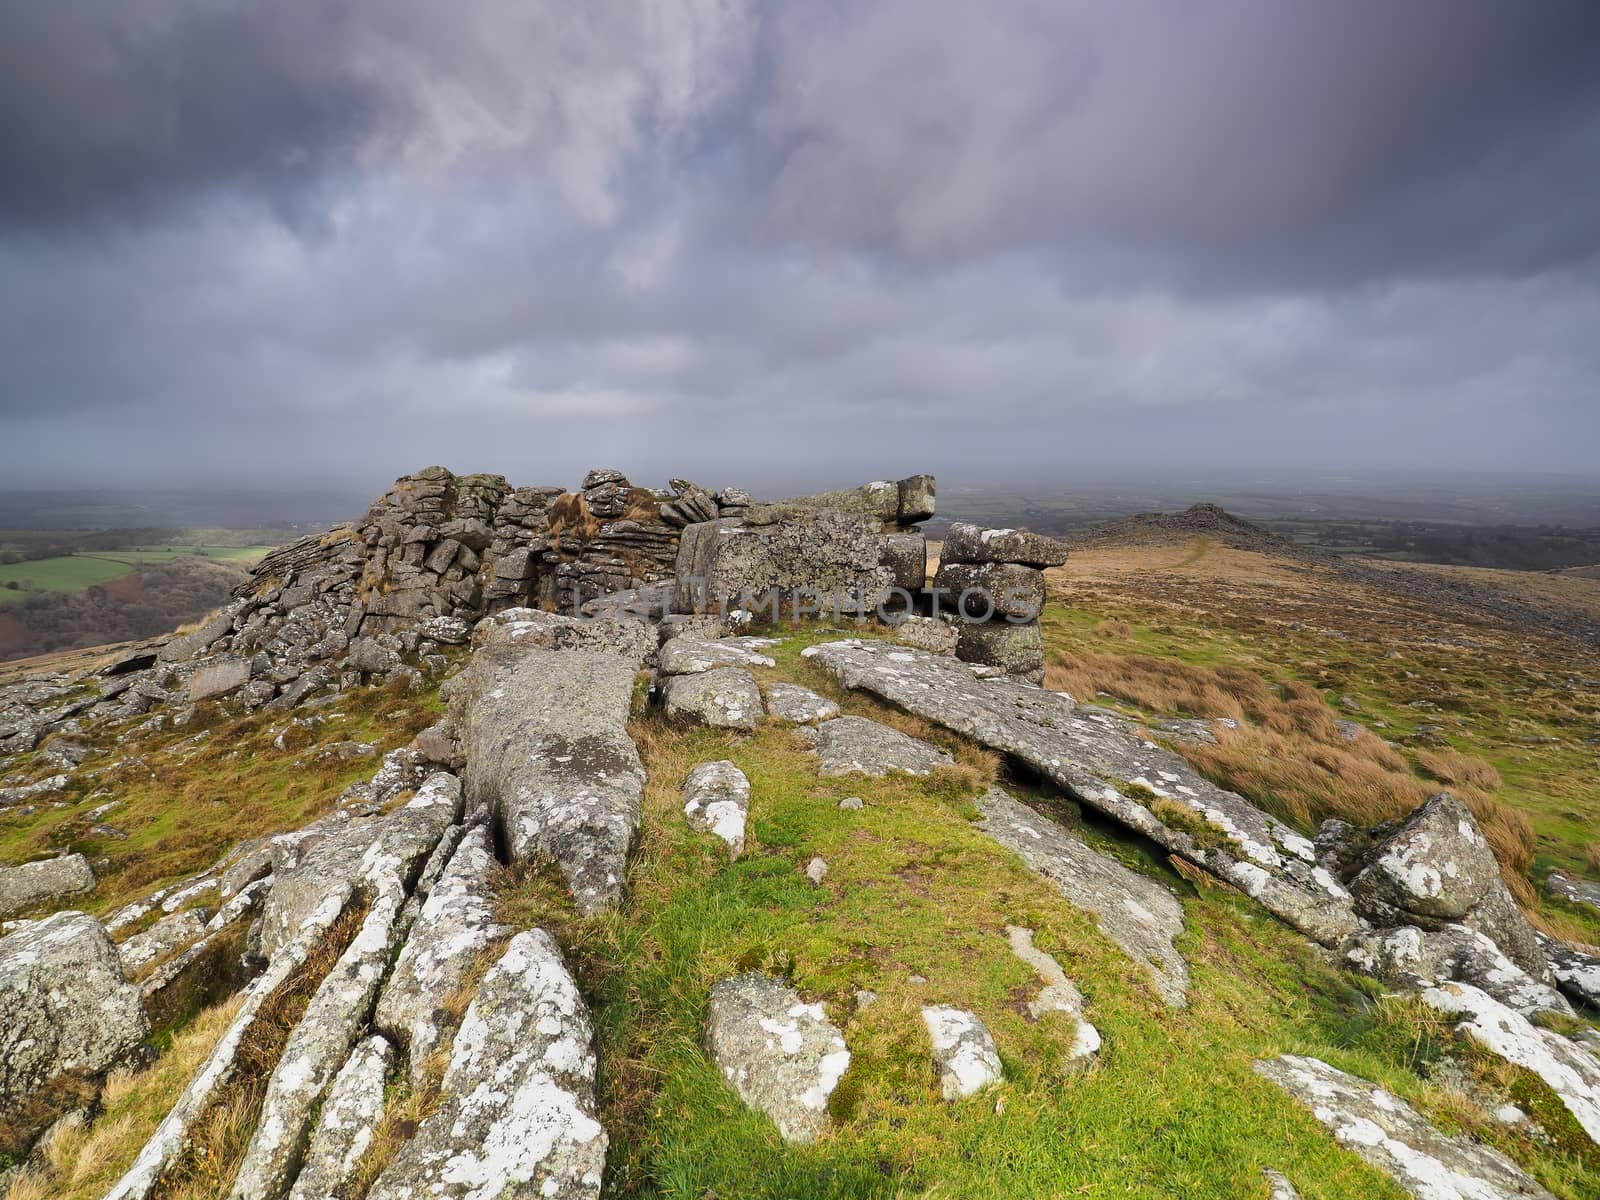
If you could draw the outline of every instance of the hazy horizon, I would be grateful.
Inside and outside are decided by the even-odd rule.
[[[780,6],[745,0],[434,5],[415,0],[314,0],[294,6],[155,0],[134,7],[65,0],[0,12],[0,460],[8,486],[315,488],[365,495],[428,463],[564,484],[592,465],[616,465],[651,483],[676,475],[783,488],[909,474],[1059,485],[1115,474],[1596,476],[1600,404],[1600,8],[1590,0],[1180,4],[1170,0]]]

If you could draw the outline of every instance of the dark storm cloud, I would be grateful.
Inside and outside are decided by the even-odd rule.
[[[1026,463],[1221,461],[1588,467],[1600,346],[1600,7],[1587,0],[1343,0],[1288,4],[1270,0],[755,5],[744,1],[314,0],[290,5],[184,0],[118,5],[62,0],[0,11],[0,458],[14,480],[357,476],[362,488],[429,460],[563,482],[595,461],[749,481],[799,460],[834,476],[936,467],[984,475]]]

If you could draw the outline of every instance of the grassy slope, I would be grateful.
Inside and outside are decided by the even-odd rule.
[[[526,877],[506,895],[504,913],[516,923],[556,927],[594,1004],[602,1067],[602,1116],[613,1138],[608,1194],[619,1196],[1265,1196],[1261,1167],[1284,1169],[1309,1198],[1400,1194],[1334,1144],[1312,1118],[1250,1071],[1252,1059],[1287,1051],[1311,1053],[1390,1086],[1454,1128],[1482,1125],[1482,1113],[1412,1070],[1441,1049],[1410,1003],[1373,1003],[1371,982],[1331,969],[1308,943],[1239,897],[1220,891],[1197,892],[1147,850],[1086,827],[1084,835],[1136,867],[1156,873],[1185,898],[1189,926],[1181,946],[1195,969],[1191,1008],[1168,1011],[1135,966],[1080,913],[972,826],[972,802],[996,769],[988,755],[854,695],[843,706],[946,744],[959,763],[927,780],[820,779],[798,738],[773,723],[746,737],[674,725],[652,714],[634,728],[649,771],[643,828],[623,912],[594,920],[575,917],[548,876]],[[710,984],[751,967],[785,974],[840,1025],[855,1057],[833,1100],[835,1129],[812,1147],[786,1147],[767,1120],[742,1108],[699,1048]],[[1001,1089],[951,1106],[938,1099],[918,1007],[925,1002],[972,1007],[992,1029],[1007,1068]],[[1107,1047],[1087,1070],[1068,1062],[1072,1023],[1056,1015],[1034,1024],[1024,1006],[1041,984],[1008,950],[1004,924],[1026,924],[1080,986]],[[687,830],[678,789],[693,764],[726,756],[740,765],[753,784],[748,849],[734,862],[714,838]],[[1516,1134],[1491,1135],[1566,1196],[1600,1186],[1595,1164],[1538,1150]],[[778,668],[757,673],[837,691],[795,655],[806,636],[783,647]],[[831,867],[821,887],[812,887],[801,871],[814,853]],[[1019,787],[1018,793],[1072,823],[1079,819],[1062,804]],[[878,1003],[857,1012],[855,989],[876,990]],[[848,795],[867,801],[860,812],[836,807]]]
[[[1348,582],[1323,569],[1200,543],[1144,550],[1080,552],[1064,569],[1051,572],[1052,602],[1045,615],[1046,645],[1052,661],[1063,662],[1082,654],[1146,655],[1209,668],[1241,667],[1269,680],[1296,680],[1317,687],[1331,706],[1349,695],[1360,709],[1338,712],[1417,752],[1419,727],[1434,725],[1451,748],[1489,761],[1504,779],[1494,798],[1526,813],[1536,834],[1533,876],[1538,883],[1553,868],[1590,872],[1588,848],[1600,840],[1600,791],[1593,785],[1600,751],[1592,741],[1600,712],[1600,659],[1574,644],[1497,627]],[[1600,924],[1564,907],[1559,916],[1590,940],[1600,940]]]

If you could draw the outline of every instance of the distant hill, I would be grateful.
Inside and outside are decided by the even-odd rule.
[[[1198,503],[1181,512],[1173,513],[1148,512],[1104,523],[1063,536],[1063,540],[1076,547],[1111,548],[1127,546],[1145,546],[1178,543],[1197,537],[1210,537],[1223,544],[1245,550],[1302,556],[1305,549],[1212,503]]]

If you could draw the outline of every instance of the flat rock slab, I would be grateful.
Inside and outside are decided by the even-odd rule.
[[[837,718],[840,714],[839,705],[833,701],[801,686],[780,682],[769,683],[766,690],[766,705],[768,714],[777,719],[796,724],[807,724]]]
[[[686,778],[683,788],[684,811],[689,826],[699,832],[714,834],[726,843],[735,857],[744,852],[745,832],[750,796],[749,778],[730,760],[720,760],[697,765]]]
[[[97,1074],[122,1061],[150,1032],[137,990],[125,981],[115,948],[99,922],[83,913],[70,911],[50,915],[0,939],[0,1120],[10,1120],[34,1093],[65,1071]]]
[[[632,659],[595,650],[549,650],[495,642],[478,651],[451,702],[452,717],[463,738],[465,794],[470,805],[486,804],[513,861],[542,858],[558,865],[581,911],[590,914],[615,906],[622,894],[627,853],[638,827],[645,771],[626,727],[631,709],[636,670]]]
[[[595,1060],[588,1011],[552,937],[537,928],[517,935],[485,977],[453,1042],[438,1109],[423,1121],[415,1136],[400,1147],[371,1190],[368,1200],[408,1200],[419,1195],[442,1200],[520,1196],[567,1200],[588,1200],[599,1195],[608,1142],[594,1111]]]
[[[1453,983],[1423,991],[1423,1002],[1440,1011],[1463,1017],[1456,1030],[1491,1052],[1539,1076],[1558,1097],[1593,1142],[1600,1146],[1600,1056],[1555,1032],[1535,1026],[1523,1016],[1480,989],[1467,984]]]
[[[148,929],[129,938],[118,947],[119,956],[124,972],[132,976],[157,959],[181,949],[205,935],[210,914],[205,909],[187,909],[162,918]]]
[[[661,647],[659,654],[660,672],[666,676],[701,673],[724,666],[757,667],[772,667],[776,663],[771,657],[760,652],[760,648],[747,645],[745,639],[733,638],[711,640],[682,636],[670,640]]]
[[[744,667],[725,666],[694,674],[673,676],[665,681],[663,692],[665,708],[669,716],[688,719],[714,728],[727,728],[747,731],[755,728],[762,714],[762,697],[754,676]],[[666,645],[675,645],[678,639]]]
[[[1184,912],[1180,901],[1163,885],[1090,848],[1063,827],[1027,807],[999,788],[992,788],[976,802],[980,814],[979,829],[1019,855],[1028,867],[1045,878],[1071,903],[1094,914],[1100,931],[1150,972],[1160,996],[1173,1007],[1184,1007],[1189,979],[1188,965],[1173,944],[1183,931]]]
[[[1575,945],[1540,934],[1539,939],[1552,974],[1561,990],[1573,998],[1595,1008],[1600,1008],[1600,949]]]
[[[1314,843],[1234,793],[1217,788],[1175,754],[1131,735],[1120,721],[1077,713],[1073,700],[1061,694],[1001,679],[980,679],[966,663],[900,646],[849,639],[809,647],[802,653],[834,671],[842,686],[869,691],[902,709],[971,738],[990,749],[1012,756],[1077,799],[1244,891],[1287,922],[1324,945],[1339,946],[1360,928],[1348,891],[1316,860]],[[1146,803],[1145,792],[1159,799]]]
[[[1347,960],[1366,973],[1415,990],[1436,984],[1461,982],[1480,987],[1496,998],[1524,1015],[1542,1011],[1571,1015],[1571,1006],[1556,987],[1542,979],[1534,978],[1507,957],[1488,935],[1463,925],[1448,924],[1437,930],[1427,930],[1411,925],[1376,931],[1356,940],[1346,952]]]
[[[305,1159],[288,1200],[323,1200],[340,1194],[340,1190],[354,1175],[384,1113],[387,1074],[394,1055],[394,1047],[382,1037],[373,1034],[357,1045],[329,1088]]]
[[[1341,1143],[1420,1200],[1551,1200],[1551,1195],[1501,1153],[1464,1138],[1446,1136],[1402,1100],[1367,1081],[1348,1074],[1312,1057],[1287,1055],[1254,1063],[1255,1070],[1307,1106]]]
[[[932,1044],[932,1061],[943,1099],[950,1101],[973,1095],[1002,1081],[1002,1067],[997,1048],[985,1024],[972,1012],[946,1006],[924,1006],[921,1014]]]
[[[820,774],[826,778],[855,774],[880,777],[896,772],[914,775],[927,775],[937,766],[950,764],[954,761],[948,753],[890,727],[861,717],[842,716],[819,725],[815,748],[820,760]]]
[[[0,918],[8,917],[40,905],[84,894],[93,890],[97,880],[88,861],[82,854],[75,853],[13,867],[0,867]]]
[[[454,776],[441,772],[429,777],[415,796],[402,807],[382,816],[350,821],[316,842],[293,866],[278,870],[264,907],[261,952],[268,959],[297,936],[306,919],[333,897],[342,904],[360,888],[371,894],[408,893],[422,867],[447,829],[461,818],[461,786]]]
[[[805,1004],[795,990],[773,978],[753,971],[715,984],[711,990],[705,1046],[723,1077],[746,1105],[771,1117],[786,1142],[808,1143],[826,1128],[828,1122],[827,1101],[850,1063],[850,1054],[838,1029],[827,1020],[821,1004]]]
[[[467,830],[423,904],[376,1007],[374,1026],[407,1049],[410,1077],[417,1082],[426,1059],[448,1036],[440,1020],[447,997],[462,985],[474,960],[495,940],[511,931],[495,921],[488,876],[494,863],[487,826],[481,824]]]
[[[940,553],[941,562],[964,563],[1010,563],[1042,568],[1062,565],[1068,560],[1068,546],[1061,541],[1023,529],[981,527],[967,522],[954,522],[945,534]]]

